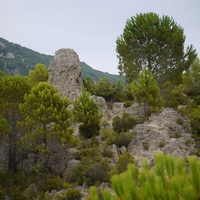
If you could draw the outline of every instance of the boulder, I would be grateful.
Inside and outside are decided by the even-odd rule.
[[[135,133],[134,137],[128,146],[127,150],[135,159],[139,166],[142,160],[146,157],[149,161],[149,163],[153,162],[154,154],[157,152],[162,152],[166,154],[171,154],[176,157],[181,156],[185,157],[190,155],[194,155],[196,151],[195,146],[195,142],[190,133],[191,129],[190,124],[187,118],[183,117],[171,108],[163,108],[159,113],[154,113],[150,116],[148,121],[143,124],[139,124],[134,127],[133,130]],[[182,122],[178,124],[178,118]]]
[[[70,49],[64,49],[64,48],[57,51],[56,52],[54,58],[51,62],[49,68],[49,77],[48,81],[52,84],[57,87],[62,97],[68,97],[71,101],[75,100],[80,93],[83,85],[83,82],[81,74],[81,67],[79,58],[77,54],[74,50]]]

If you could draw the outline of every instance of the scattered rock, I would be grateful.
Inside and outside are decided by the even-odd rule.
[[[111,151],[113,152],[113,160],[116,164],[117,163],[119,158],[118,155],[118,150],[116,145],[114,144],[113,143]]]
[[[6,54],[6,58],[11,59],[15,59],[15,57],[13,53],[9,52]]]

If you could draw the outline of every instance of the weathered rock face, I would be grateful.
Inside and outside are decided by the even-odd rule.
[[[188,120],[177,113],[177,112],[170,108],[164,108],[160,113],[156,113],[151,115],[148,121],[143,124],[136,125],[133,130],[136,134],[131,142],[128,147],[128,152],[130,152],[132,156],[134,156],[135,160],[141,164],[141,162],[144,158],[148,158],[150,164],[153,160],[153,157],[156,152],[162,152],[166,154],[171,154],[175,156],[175,157],[180,156],[185,156],[194,155],[196,151],[194,139],[191,136],[190,131],[190,124]],[[181,123],[178,123],[178,118]]]
[[[81,88],[82,90],[83,83],[81,75],[81,69],[79,57],[75,51],[71,49],[61,49],[57,51],[56,52],[54,58],[51,63],[49,67],[49,83],[50,83],[57,87],[62,97],[67,97],[72,101],[77,98],[77,97],[81,92]]]

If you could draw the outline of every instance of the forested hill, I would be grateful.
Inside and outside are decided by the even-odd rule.
[[[7,73],[12,75],[16,74],[27,75],[30,70],[34,68],[37,63],[41,63],[46,65],[48,67],[50,63],[54,56],[42,54],[25,47],[22,47],[21,45],[10,42],[2,38],[0,38],[0,69],[7,72]],[[100,78],[106,78],[111,82],[115,83],[119,80],[124,83],[125,79],[125,78],[119,75],[114,75],[96,70],[91,67],[84,62],[81,62],[82,72],[83,78],[90,77],[93,81],[97,81]]]

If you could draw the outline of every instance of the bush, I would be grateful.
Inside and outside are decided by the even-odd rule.
[[[98,157],[100,155],[99,148],[95,147],[87,147],[89,148],[85,148],[78,150],[80,151],[77,151],[75,155],[77,159],[81,159],[80,160],[84,158],[89,158],[87,157],[91,158]]]
[[[116,133],[116,132],[112,130],[114,129],[107,128],[103,128],[101,131],[101,136],[102,140],[105,140],[103,141],[107,140],[106,141],[108,140],[117,134]]]
[[[107,145],[111,145],[114,144],[119,148],[123,146],[127,147],[130,142],[133,138],[133,132],[122,132],[118,134],[116,133],[114,133],[107,138],[106,141]]]
[[[95,136],[99,135],[100,127],[100,125],[90,125],[80,124],[79,127],[79,131],[81,136],[85,138],[93,138],[91,137]]]
[[[54,190],[61,189],[63,185],[63,182],[62,180],[59,176],[54,178],[46,177],[45,182],[45,187],[43,189],[46,191],[50,191]]]
[[[176,123],[180,125],[183,125],[183,119],[181,117],[177,117],[176,119]]]
[[[103,118],[101,120],[101,126],[105,127],[110,125],[107,119]]]
[[[134,127],[137,123],[137,121],[134,117],[130,117],[129,114],[125,113],[124,112],[121,118],[119,116],[115,116],[113,119],[112,125],[115,132],[116,131],[118,133],[122,132],[123,131],[127,131]]]
[[[4,188],[4,195],[9,197],[10,200],[26,200],[26,199],[19,187],[15,186],[10,186],[12,187],[8,187]]]
[[[97,160],[86,158],[88,159],[84,159],[79,163],[75,166],[70,169],[68,175],[69,175],[68,178],[70,182],[77,183],[78,185],[82,185],[85,183],[89,186],[93,185],[97,182],[106,182],[108,179],[108,174],[107,176],[108,168],[108,162],[104,159],[105,160],[101,160],[97,159]]]
[[[127,200],[132,199],[136,200],[147,199],[167,199],[176,200],[180,199],[185,200],[198,200],[200,196],[200,162],[196,156],[188,157],[188,161],[186,164],[184,157],[175,158],[171,155],[157,154],[154,157],[155,162],[155,166],[153,167],[150,166],[147,159],[143,163],[142,168],[138,169],[135,165],[132,164],[128,165],[128,170],[120,174],[113,175],[111,179],[112,185],[112,190],[105,189],[107,190],[102,191],[104,200],[109,199],[122,199]],[[93,186],[90,190],[89,196],[92,199],[97,199],[98,191]]]
[[[127,171],[127,168],[128,164],[132,164],[130,163],[134,164],[135,162],[134,157],[131,156],[130,153],[126,152],[126,153],[120,155],[119,158],[119,159],[115,167],[110,170],[109,175],[109,176],[113,176],[113,175],[121,173],[125,171],[126,169]]]
[[[111,149],[111,147],[110,149],[107,145],[105,145],[103,146],[102,147],[101,155],[104,157],[111,158],[113,157],[113,153]]]
[[[119,148],[123,146],[128,147],[128,146],[130,142],[133,138],[133,133],[131,132],[127,133],[125,132],[121,132],[121,133],[117,135],[115,139],[113,140],[113,144],[117,144],[115,145]]]
[[[123,105],[124,108],[130,107],[133,103],[133,101],[128,100],[124,102]]]
[[[82,196],[79,190],[74,189],[71,189],[67,190],[68,191],[62,193],[62,194],[57,195],[56,198],[58,200],[77,200],[81,199],[81,195]]]

